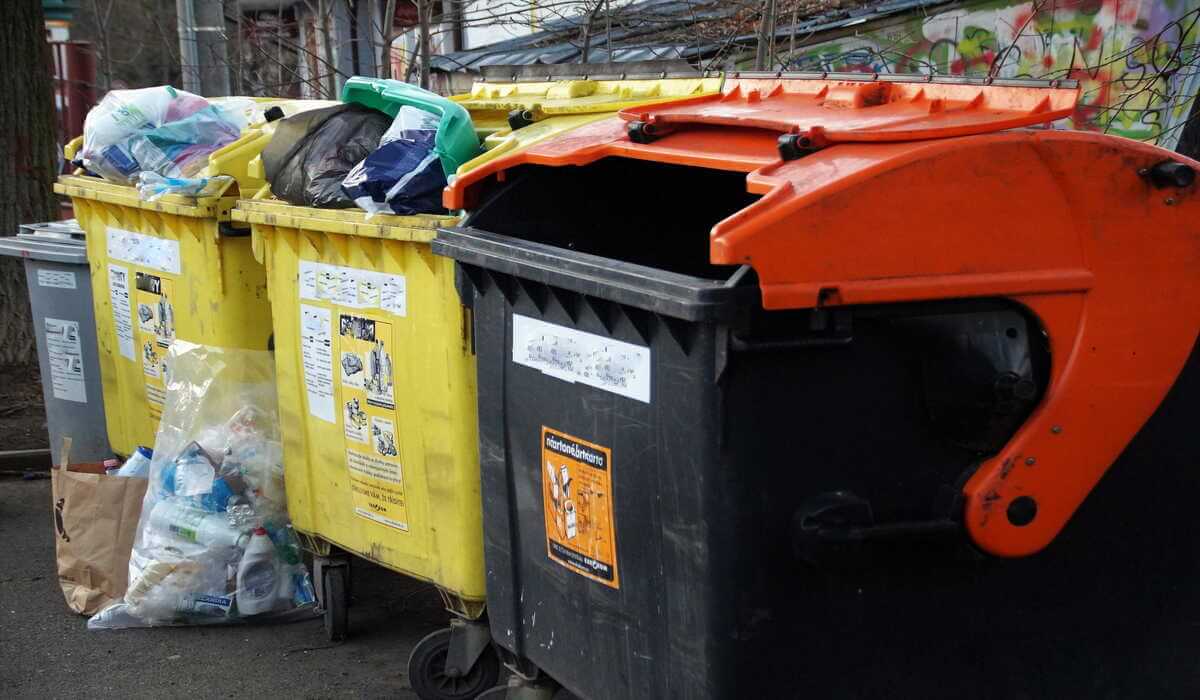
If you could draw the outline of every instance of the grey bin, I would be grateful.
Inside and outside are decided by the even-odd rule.
[[[51,451],[57,463],[64,436],[71,436],[70,462],[99,462],[114,455],[108,441],[102,393],[91,282],[84,233],[74,220],[21,226],[19,235],[0,238],[0,255],[23,257],[36,339]]]

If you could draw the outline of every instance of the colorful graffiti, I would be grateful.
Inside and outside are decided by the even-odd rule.
[[[1200,84],[1200,0],[985,0],[960,4],[953,9],[907,18],[845,37],[807,44],[782,60],[787,70],[922,74],[1073,79],[1080,82],[1083,97],[1070,125],[1076,128],[1091,129],[1174,147]]]

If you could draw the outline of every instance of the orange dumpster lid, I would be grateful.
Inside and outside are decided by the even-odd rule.
[[[756,268],[766,308],[813,306],[825,279],[794,261],[782,263],[775,248],[795,245],[786,233],[766,233],[774,220],[845,185],[863,186],[874,174],[910,158],[907,151],[954,137],[974,136],[1056,120],[1071,113],[1079,93],[1074,83],[1034,81],[937,80],[916,76],[880,78],[871,76],[820,78],[770,75],[728,79],[722,93],[630,108],[611,118],[589,124],[488,163],[458,177],[444,192],[444,204],[451,209],[472,208],[476,184],[523,164],[557,166],[584,165],[606,157],[621,157],[748,173],[747,192],[763,195],[759,201],[716,224],[710,234],[710,261],[715,264],[750,264]],[[1079,285],[1083,276],[1075,270],[1055,270],[1043,283],[1050,285]],[[905,277],[907,272],[881,260],[876,278]],[[993,170],[997,183],[1006,180],[1000,163]],[[930,269],[929,274],[944,274],[949,268]],[[802,282],[810,271],[815,277]]]
[[[969,135],[1043,123],[1071,115],[1079,94],[1074,82],[1016,81],[913,81],[913,77],[842,80],[772,77],[741,77],[728,80],[720,94],[661,104],[628,108],[619,113],[624,120],[662,129],[694,124],[757,128],[780,132],[812,135],[819,143],[904,141]]]
[[[506,169],[525,164],[553,166],[583,165],[612,156],[747,173],[746,189],[762,198],[714,225],[710,233],[710,261],[715,264],[751,264],[756,270],[765,308],[802,308],[825,304],[886,302],[919,295],[929,299],[950,294],[950,287],[938,287],[963,264],[956,256],[942,254],[938,236],[921,239],[933,247],[919,261],[900,259],[888,253],[870,254],[875,233],[858,231],[803,241],[810,251],[829,244],[819,257],[798,259],[789,254],[800,245],[792,230],[775,224],[845,188],[872,189],[872,199],[880,199],[878,174],[927,157],[938,143],[952,150],[965,145],[945,143],[953,137],[969,137],[1052,121],[1070,114],[1079,95],[1075,83],[1036,81],[939,80],[926,78],[743,76],[727,80],[723,93],[625,109],[614,117],[583,126],[466,172],[446,189],[443,202],[450,209],[472,208],[475,184],[494,177],[502,180]],[[999,274],[1019,268],[1024,291],[1088,287],[1090,273],[1071,263],[1047,267],[1044,263],[1057,257],[1043,244],[1029,260],[1030,248],[1002,248],[974,267]],[[985,167],[989,181],[1011,187],[1032,177],[1009,162],[991,162]],[[828,261],[850,243],[861,250],[852,269],[833,279]],[[978,291],[996,292],[1014,281],[985,275],[972,280]],[[947,226],[940,214],[929,223],[934,229]],[[826,231],[845,227],[828,221],[822,223]],[[829,298],[828,288],[837,287],[837,298]],[[960,194],[978,200],[983,192]]]

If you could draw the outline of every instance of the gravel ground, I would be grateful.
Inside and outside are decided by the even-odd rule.
[[[354,561],[349,640],[336,646],[327,642],[319,618],[279,625],[87,631],[84,618],[67,609],[56,578],[49,480],[0,479],[0,695],[6,698],[153,697],[415,698],[407,683],[405,671],[410,650],[417,641],[446,623],[447,618],[435,589],[359,560]]]

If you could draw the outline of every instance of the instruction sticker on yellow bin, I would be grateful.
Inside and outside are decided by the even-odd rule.
[[[547,549],[549,558],[580,574],[613,588],[619,588],[613,520],[611,479],[611,450],[542,426],[541,468]]]
[[[392,354],[394,348],[391,322],[360,315],[339,314],[336,360],[338,369],[348,469],[355,514],[406,532],[409,528],[396,428],[395,393]]]
[[[138,271],[135,278],[136,320],[137,338],[141,353],[147,403],[151,418],[155,420],[161,419],[165,395],[165,355],[175,337],[175,320],[172,300],[174,283],[171,278]]]
[[[342,426],[345,459],[355,515],[407,533],[410,527],[403,476],[393,357],[395,349],[395,323],[407,314],[405,276],[305,260],[299,261],[297,272],[303,324],[300,339],[309,416]]]

